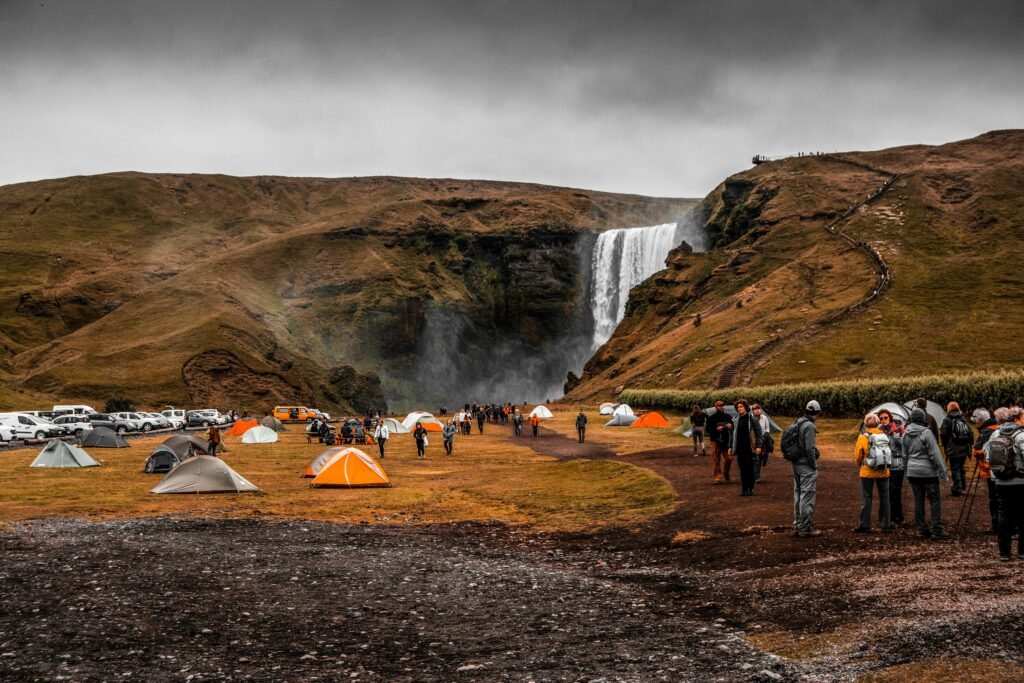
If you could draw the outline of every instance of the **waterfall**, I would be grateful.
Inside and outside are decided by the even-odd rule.
[[[592,253],[591,267],[592,279],[590,301],[594,318],[594,328],[591,352],[608,340],[623,317],[630,289],[665,267],[665,260],[670,250],[686,238],[696,251],[705,248],[700,230],[689,229],[683,222],[651,226],[614,229],[602,232],[598,237]]]

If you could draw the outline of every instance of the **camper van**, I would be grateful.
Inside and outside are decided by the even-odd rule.
[[[53,412],[58,415],[71,414],[83,414],[85,415],[97,413],[91,406],[85,405],[53,405]]]
[[[276,406],[273,411],[273,416],[283,422],[294,421],[312,421],[316,416],[316,412],[306,407],[294,406]]]

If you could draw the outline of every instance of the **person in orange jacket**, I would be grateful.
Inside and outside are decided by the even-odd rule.
[[[538,436],[538,431],[540,422],[540,418],[536,415],[532,415],[530,421],[532,429],[533,436],[536,437]]]
[[[871,529],[872,497],[873,489],[877,486],[879,502],[879,521],[882,531],[891,531],[889,487],[890,472],[888,465],[872,467],[868,463],[868,456],[874,444],[876,450],[885,448],[891,453],[888,436],[880,428],[880,417],[873,413],[864,417],[865,432],[859,435],[855,447],[854,462],[860,467],[859,474],[861,485],[861,507],[859,523],[854,532],[869,533]],[[873,435],[878,435],[877,440]]]

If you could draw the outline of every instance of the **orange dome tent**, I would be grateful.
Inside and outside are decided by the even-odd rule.
[[[377,462],[370,456],[356,448],[346,448],[333,456],[324,466],[316,476],[310,486],[315,487],[392,487],[386,474]]]
[[[349,447],[341,446],[329,448],[313,459],[309,465],[301,476],[308,478],[312,478],[317,476],[334,456],[343,451]]]
[[[668,420],[658,411],[650,411],[643,414],[630,425],[630,427],[659,427],[666,428],[671,426]]]
[[[240,419],[235,421],[231,428],[225,431],[224,434],[239,436],[243,435],[247,430],[260,424],[259,422],[254,419]]]

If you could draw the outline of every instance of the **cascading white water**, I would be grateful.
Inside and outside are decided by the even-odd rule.
[[[665,260],[669,252],[686,237],[697,251],[704,246],[699,232],[686,230],[681,223],[667,223],[654,226],[614,229],[603,232],[598,237],[593,250],[591,266],[592,270],[591,303],[594,319],[593,349],[597,349],[609,339],[624,315],[630,289],[665,267]]]

